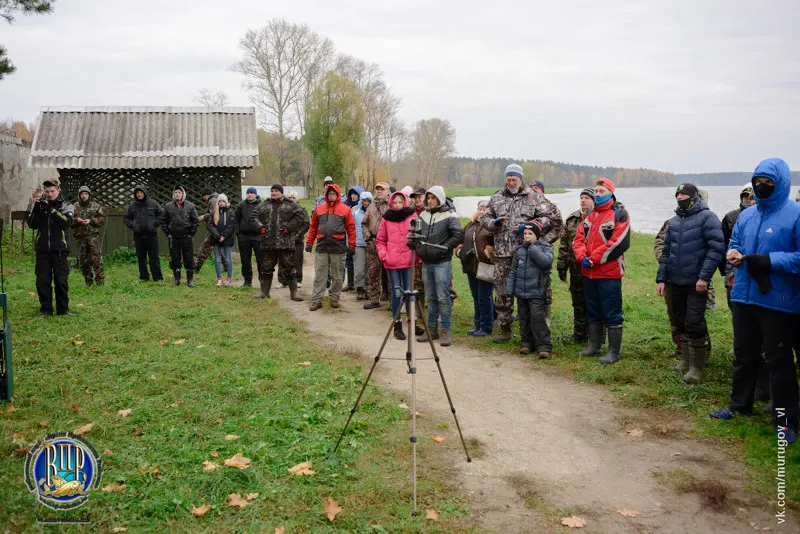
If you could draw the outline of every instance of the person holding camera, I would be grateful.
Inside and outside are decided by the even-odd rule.
[[[163,279],[160,264],[158,238],[156,231],[162,219],[163,211],[161,205],[153,199],[148,198],[146,186],[137,186],[134,190],[135,200],[128,206],[124,219],[125,225],[134,232],[134,241],[138,262],[140,282],[149,282],[151,273],[153,281],[162,283]],[[150,273],[148,273],[148,258],[149,260]]]
[[[44,190],[37,187],[33,194],[33,205],[28,217],[28,225],[38,233],[35,243],[36,260],[35,269],[37,291],[40,303],[40,316],[45,317],[53,316],[53,285],[55,290],[56,310],[57,315],[74,315],[69,309],[68,283],[69,267],[68,260],[70,235],[69,231],[73,223],[75,208],[61,197],[60,182],[59,178],[48,178],[43,183]]]
[[[79,201],[74,207],[73,236],[79,243],[79,249],[78,262],[88,288],[95,283],[99,286],[104,285],[104,274],[100,233],[105,223],[104,210],[100,204],[91,200],[91,191],[88,186],[84,185],[78,189]],[[94,270],[94,279],[91,271]]]

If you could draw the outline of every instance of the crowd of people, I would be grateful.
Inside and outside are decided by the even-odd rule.
[[[395,189],[385,182],[376,183],[373,193],[354,186],[343,196],[338,185],[328,176],[310,217],[294,195],[285,196],[282,184],[272,185],[269,199],[262,200],[251,187],[233,212],[226,196],[208,189],[203,196],[208,211],[200,216],[181,186],[175,188],[172,201],[162,207],[137,186],[124,222],[133,231],[141,281],[162,280],[158,252],[157,227],[168,236],[173,285],[180,285],[183,266],[189,287],[213,249],[218,286],[231,286],[233,241],[238,238],[244,286],[252,286],[252,260],[255,256],[260,286],[254,297],[269,298],[277,266],[279,284],[289,287],[291,299],[299,302],[304,253],[314,253],[314,278],[309,311],[321,310],[326,293],[331,308],[340,308],[342,292],[353,291],[365,310],[380,309],[382,300],[391,302],[395,339],[406,340],[401,319],[406,292],[415,288],[427,313],[427,332],[418,324],[414,333],[418,342],[428,342],[428,334],[443,346],[452,345],[453,256],[459,259],[469,282],[475,312],[470,336],[483,337],[495,334],[495,343],[510,341],[514,321],[520,322],[521,353],[551,358],[550,316],[555,242],[561,240],[555,265],[560,281],[569,283],[573,309],[573,341],[587,344],[581,355],[611,366],[621,360],[624,321],[622,281],[631,228],[629,213],[616,197],[616,185],[606,177],[579,192],[580,208],[564,221],[557,207],[545,197],[545,186],[540,181],[525,185],[522,166],[512,163],[505,171],[505,186],[479,205],[463,229],[453,202],[442,187]],[[730,406],[710,413],[712,418],[725,419],[752,412],[755,399],[772,401],[769,408],[779,435],[793,443],[798,422],[798,383],[793,350],[800,350],[800,194],[790,202],[791,174],[785,161],[771,158],[758,165],[750,182],[741,191],[740,206],[720,220],[709,208],[703,192],[690,182],[677,186],[675,216],[665,222],[655,241],[657,295],[665,298],[679,371],[688,385],[701,383],[712,347],[705,318],[715,271],[722,272],[733,320],[733,382]],[[69,314],[67,277],[68,231],[80,242],[79,261],[87,286],[105,281],[98,233],[104,222],[103,208],[91,200],[91,190],[83,185],[76,206],[61,199],[59,179],[48,179],[35,193],[28,223],[38,231],[36,273],[42,316],[53,315],[51,283],[55,281],[57,314]],[[191,240],[204,220],[208,233],[195,260]],[[411,227],[416,228],[416,239],[408,239]]]

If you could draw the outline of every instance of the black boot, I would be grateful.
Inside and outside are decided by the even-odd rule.
[[[406,340],[406,336],[403,330],[402,323],[401,319],[394,322],[394,335],[395,339],[401,340]]]
[[[599,362],[603,364],[613,364],[620,360],[621,343],[623,330],[622,325],[617,326],[612,326],[607,328],[608,338],[608,343],[609,349],[605,356],[600,358]]]
[[[341,290],[347,292],[355,290],[354,281],[354,268],[347,268],[346,271],[347,285]]]
[[[177,269],[173,270],[173,286],[178,286],[180,285],[181,275],[181,271],[180,269]]]
[[[605,329],[603,323],[588,323],[587,326],[589,343],[586,349],[585,349],[578,354],[586,357],[600,355],[603,343],[603,338]]]
[[[193,272],[192,270],[188,270],[186,271],[187,281],[187,286],[191,288],[195,287],[194,286],[193,277]]]
[[[270,291],[273,279],[273,276],[266,277],[260,278],[260,290],[252,295],[253,298],[270,298]]]
[[[297,281],[295,280],[288,281],[288,286],[290,290],[290,299],[293,301],[303,301],[303,298],[299,294],[297,286]]]

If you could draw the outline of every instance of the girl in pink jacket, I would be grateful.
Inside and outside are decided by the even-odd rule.
[[[394,324],[394,337],[399,340],[406,340],[402,326],[402,322],[397,314],[402,302],[403,292],[410,288],[411,261],[411,252],[406,243],[410,219],[417,217],[416,210],[409,206],[408,198],[401,192],[395,192],[390,196],[389,207],[381,221],[376,241],[379,258],[389,275],[392,288],[393,288],[391,306],[393,317],[397,317]]]

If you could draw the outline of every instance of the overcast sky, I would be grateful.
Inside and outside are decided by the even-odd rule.
[[[408,122],[434,117],[449,119],[456,129],[458,155],[546,159],[584,164],[654,168],[676,172],[749,171],[764,157],[782,157],[800,171],[800,2],[793,0],[665,0],[648,2],[602,1],[418,0],[57,0],[53,15],[19,18],[10,27],[0,20],[0,38],[19,70],[0,82],[0,116],[32,120],[43,105],[192,105],[199,87],[226,91],[232,105],[249,105],[248,96],[240,89],[241,77],[227,68],[240,58],[238,40],[276,16],[307,25],[333,40],[337,50],[379,64],[392,91],[403,100],[402,118]]]

